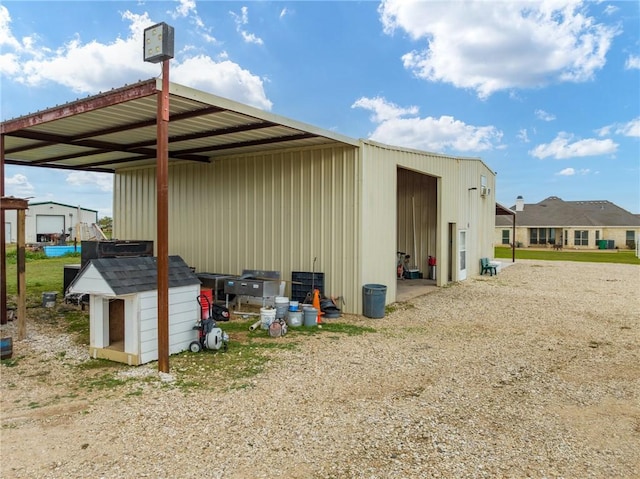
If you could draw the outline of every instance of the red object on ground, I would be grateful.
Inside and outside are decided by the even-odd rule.
[[[197,298],[200,303],[201,307],[201,319],[208,319],[210,313],[209,309],[211,304],[213,304],[213,293],[211,288],[201,288],[201,296]],[[207,299],[203,299],[202,297],[203,296]]]

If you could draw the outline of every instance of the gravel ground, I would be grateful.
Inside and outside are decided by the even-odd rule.
[[[530,261],[520,261],[492,277],[475,277],[400,305],[384,319],[345,317],[341,321],[374,327],[377,332],[356,336],[314,335],[293,350],[277,350],[272,366],[241,389],[186,393],[172,382],[180,374],[160,375],[151,367],[132,368],[127,374],[140,377],[138,394],[129,394],[122,388],[110,392],[71,394],[65,385],[88,355],[63,336],[53,335],[54,328],[29,326],[29,339],[14,345],[14,355],[25,357],[14,367],[2,366],[1,477],[10,478],[400,478],[640,478],[640,267],[631,265]]]

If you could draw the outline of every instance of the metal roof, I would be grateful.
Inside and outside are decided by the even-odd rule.
[[[156,163],[157,111],[158,95],[162,88],[162,79],[151,79],[0,123],[0,133],[4,138],[4,160],[6,164],[104,172],[112,172],[120,168],[151,165]],[[338,143],[358,145],[356,140],[260,110],[249,106],[170,82],[169,91],[170,118],[169,129],[169,163],[185,161],[210,162],[217,156]]]

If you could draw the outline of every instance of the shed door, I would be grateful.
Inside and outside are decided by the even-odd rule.
[[[58,234],[64,231],[65,226],[64,221],[65,220],[64,215],[36,215],[36,234]]]
[[[467,231],[462,229],[459,233],[459,271],[458,280],[461,281],[467,279],[467,269],[466,262],[467,258],[466,237]]]

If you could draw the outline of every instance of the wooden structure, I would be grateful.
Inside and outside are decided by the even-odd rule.
[[[4,226],[5,216],[5,211],[10,210],[17,210],[18,225],[17,240],[17,262],[18,330],[18,340],[23,340],[26,336],[26,283],[25,230],[25,212],[28,207],[28,200],[2,196],[0,199],[0,223]],[[0,317],[2,324],[6,324],[8,313],[7,308],[6,285],[6,247],[4,234],[2,234],[0,240],[1,272],[1,281],[0,288],[3,292],[0,296]],[[4,168],[0,168],[4,176]]]

